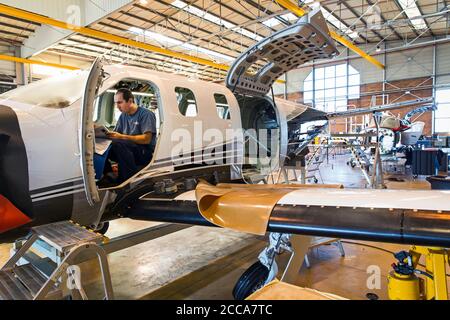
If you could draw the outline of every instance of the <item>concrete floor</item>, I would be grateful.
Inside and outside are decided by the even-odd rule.
[[[257,260],[258,254],[266,244],[263,238],[227,230],[202,227],[191,227],[187,229],[108,255],[115,295],[117,299],[232,299],[232,289],[237,280],[246,269]],[[408,246],[390,244],[350,241],[344,243],[346,257],[341,257],[336,246],[326,245],[313,248],[308,254],[312,266],[308,269],[303,265],[295,284],[339,295],[351,299],[366,299],[366,293],[375,293],[382,299],[387,299],[386,277],[394,260],[393,255],[384,250],[396,252],[402,250],[408,250]],[[345,164],[348,156],[339,156],[322,165],[321,172],[324,183],[342,183],[346,188],[364,187],[365,183],[359,169],[350,167]],[[82,275],[89,298],[102,298],[99,270],[95,262],[82,263]],[[157,223],[142,222],[123,219],[111,222],[107,236],[111,238],[155,225]],[[414,181],[406,177],[401,177],[405,182],[386,182],[389,189],[429,189],[429,183],[422,179]],[[369,269],[378,267],[381,273],[379,288],[368,287]],[[10,245],[0,245],[0,264],[8,259]],[[289,258],[286,253],[278,258],[279,267],[283,269]]]

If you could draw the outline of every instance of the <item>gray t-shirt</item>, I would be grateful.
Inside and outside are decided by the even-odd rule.
[[[152,138],[150,144],[151,148],[154,149],[156,142],[156,119],[155,114],[151,111],[142,107],[138,107],[138,109],[133,115],[129,115],[125,113],[121,114],[116,125],[115,130],[117,132],[128,135],[140,135],[148,132],[152,132]]]

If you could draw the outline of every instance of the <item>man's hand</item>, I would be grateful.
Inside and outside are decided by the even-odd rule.
[[[129,135],[123,134],[116,132],[109,132],[107,135],[108,138],[113,139],[118,139],[131,141],[137,144],[148,144],[151,142],[152,134],[151,132],[148,132],[141,135]]]
[[[107,137],[113,139],[125,139],[124,135],[120,133],[111,131],[107,133]]]

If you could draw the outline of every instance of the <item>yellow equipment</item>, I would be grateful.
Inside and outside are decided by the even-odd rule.
[[[388,295],[391,300],[417,300],[421,299],[430,300],[448,300],[448,291],[446,269],[446,265],[449,264],[449,257],[447,249],[430,247],[413,246],[408,252],[402,251],[394,255],[399,263],[393,264],[393,268],[388,277]],[[416,269],[422,255],[425,259],[425,271]],[[416,276],[416,274],[424,275],[424,279]]]

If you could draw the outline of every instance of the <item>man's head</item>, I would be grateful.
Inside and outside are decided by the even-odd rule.
[[[132,113],[134,110],[134,97],[132,93],[129,89],[123,88],[122,88],[118,90],[117,91],[114,97],[114,101],[119,110],[123,113]]]

